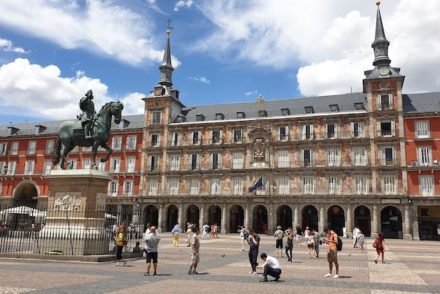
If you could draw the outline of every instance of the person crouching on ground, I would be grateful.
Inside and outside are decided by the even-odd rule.
[[[146,262],[147,264],[147,272],[143,275],[148,276],[149,276],[150,269],[151,265],[151,262],[153,262],[154,273],[153,274],[155,277],[157,274],[158,250],[158,245],[160,241],[160,236],[156,232],[156,227],[152,226],[150,229],[150,232],[146,234],[145,239]]]
[[[275,257],[267,256],[267,253],[263,253],[259,256],[263,259],[264,263],[262,267],[264,271],[263,276],[263,280],[262,278],[261,282],[268,282],[268,280],[267,275],[271,276],[275,278],[274,281],[278,281],[282,272],[280,268],[280,266],[279,262]]]
[[[191,255],[191,264],[188,273],[189,275],[194,274],[198,274],[198,272],[196,271],[198,264],[200,260],[199,253],[200,246],[199,233],[199,228],[195,227],[192,228],[192,233],[193,233],[190,239]]]

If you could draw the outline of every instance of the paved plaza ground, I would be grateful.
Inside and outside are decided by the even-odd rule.
[[[247,251],[241,252],[238,235],[220,235],[219,239],[201,241],[201,260],[198,270],[200,275],[188,275],[189,249],[183,244],[178,248],[172,248],[170,233],[163,233],[159,251],[159,276],[144,277],[146,267],[144,259],[129,260],[126,267],[115,267],[113,262],[95,263],[16,259],[0,258],[0,293],[180,293],[340,293],[440,293],[440,242],[395,240],[386,240],[387,250],[385,254],[386,264],[375,264],[374,259],[376,254],[371,241],[367,239],[367,253],[362,253],[357,249],[351,248],[351,240],[345,239],[343,251],[339,252],[340,270],[340,279],[322,277],[328,272],[326,257],[326,246],[321,246],[321,258],[309,258],[304,245],[294,247],[294,263],[288,263],[286,258],[280,258],[283,273],[280,282],[259,283],[262,275],[250,275]],[[275,242],[272,236],[262,235],[261,251],[273,255]]]

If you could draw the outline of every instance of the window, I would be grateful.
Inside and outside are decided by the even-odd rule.
[[[383,176],[382,181],[382,189],[383,193],[387,195],[396,193],[396,180],[395,176]]]
[[[150,156],[149,163],[149,170],[150,172],[154,172],[158,171],[158,156],[152,155],[154,156]]]
[[[78,164],[78,160],[76,159],[72,159],[71,162],[72,169],[76,169]]]
[[[30,155],[35,155],[36,153],[36,145],[37,141],[29,141],[28,143],[28,147],[27,154]]]
[[[90,169],[91,167],[91,159],[87,158],[85,159],[83,159],[83,167],[81,168],[86,169]]]
[[[114,180],[109,183],[110,188],[109,186],[110,197],[111,196],[117,196],[118,190],[118,181],[116,180]]]
[[[420,165],[427,166],[432,164],[432,150],[430,146],[426,146],[422,147],[418,147],[417,150],[417,157],[418,165]]]
[[[196,117],[196,121],[204,121],[205,120],[205,116],[201,114],[197,114]]]
[[[313,106],[306,106],[305,109],[305,113],[308,114],[314,113],[314,109]]]
[[[190,157],[190,169],[193,170],[197,170],[199,166],[198,161],[198,154],[191,154]]]
[[[179,193],[179,179],[177,178],[170,178],[169,181],[169,191],[170,195],[178,195]]]
[[[221,131],[219,130],[213,130],[212,133],[212,142],[213,144],[220,143],[221,139],[220,140],[221,136]]]
[[[171,156],[170,154],[170,170],[173,171],[179,171],[180,169],[180,155],[176,154],[172,154]]]
[[[221,167],[222,158],[220,153],[213,153],[212,156],[211,160],[212,162],[212,169],[220,169]]]
[[[216,113],[215,118],[217,120],[224,120],[224,114],[222,113]]]
[[[98,166],[98,170],[102,171],[106,171],[106,162],[101,162],[99,158],[97,158]]]
[[[380,122],[378,123],[379,131],[379,135],[382,136],[394,136],[394,122],[386,121],[388,122]]]
[[[329,194],[337,194],[341,193],[341,178],[337,176],[330,176],[326,179],[328,179],[328,188]]]
[[[152,134],[151,137],[151,146],[153,147],[158,146],[159,142],[159,134]]]
[[[288,127],[286,126],[281,126],[283,127],[279,127],[278,138],[279,141],[287,141],[288,139]]]
[[[307,177],[303,177],[303,193],[306,194],[314,194],[315,188],[315,181],[314,177],[310,176],[305,176]]]
[[[331,104],[332,105],[329,105],[331,113],[332,112],[339,112],[339,106],[336,104]]]
[[[278,193],[281,195],[286,195],[290,193],[290,181],[289,177],[279,177],[277,181],[278,187]]]
[[[327,138],[336,138],[337,136],[336,132],[337,130],[337,125],[334,123],[329,123],[331,124],[327,124]]]
[[[394,163],[394,147],[383,147],[381,150],[381,164],[384,165],[393,165]]]
[[[240,119],[247,117],[246,116],[244,112],[237,112],[237,118]]]
[[[111,162],[110,172],[117,173],[119,173],[120,169],[120,158],[113,158],[112,157]]]
[[[148,182],[148,195],[157,195],[158,185],[158,180],[155,178],[150,178]]]
[[[15,175],[16,169],[16,161],[9,161],[8,165],[6,166],[8,167],[7,171],[7,175]]]
[[[161,123],[161,112],[155,111],[153,111],[152,115],[152,119],[151,124],[153,125],[157,125]]]
[[[303,125],[302,130],[302,139],[305,140],[309,140],[314,138],[313,125],[311,124],[305,124],[307,125]]]
[[[282,108],[281,111],[282,116],[286,116],[290,115],[290,110],[287,108]]]
[[[258,116],[261,117],[267,117],[267,111],[265,110],[259,110],[258,112]]]
[[[243,193],[242,179],[238,177],[234,177],[236,178],[232,178],[233,191],[233,195],[242,195]]]
[[[286,167],[290,167],[290,159],[289,152],[284,150],[282,151],[278,151],[277,154],[277,167],[281,167],[279,168]]]
[[[244,154],[242,153],[234,153],[232,154],[233,164],[233,169],[242,169],[243,167],[243,162]]]
[[[233,132],[233,142],[236,143],[242,143],[242,130],[240,129],[234,129]]]
[[[382,94],[379,96],[378,103],[378,109],[381,110],[392,110],[393,108],[392,94]]]
[[[0,175],[5,175],[7,173],[7,169],[8,167],[6,162],[0,162]]]
[[[430,136],[430,128],[429,121],[425,120],[426,121],[417,121],[415,122],[416,136],[418,138],[429,138]]]
[[[134,157],[127,157],[126,162],[126,171],[127,173],[131,173],[135,172],[135,168],[136,158]]]
[[[55,141],[53,140],[47,140],[46,143],[45,154],[52,154],[54,150],[54,145]]]
[[[423,196],[434,196],[434,176],[430,175],[422,175],[424,176],[419,176],[420,190],[420,194]]]
[[[3,156],[7,155],[7,143],[0,143],[0,156]]]
[[[364,110],[364,106],[363,103],[354,103],[354,106],[355,110]]]
[[[123,192],[125,196],[132,196],[133,192],[133,180],[125,180],[124,183],[124,190]]]
[[[312,150],[308,149],[303,149],[305,150],[301,150],[302,156],[301,154],[302,164],[305,167],[311,166],[312,164]]]
[[[220,179],[211,179],[210,185],[211,183],[210,194],[213,195],[219,195],[221,194],[220,183]]]
[[[368,178],[364,176],[356,176],[355,179],[355,184],[356,194],[360,195],[361,194],[367,194],[368,192]]]
[[[357,148],[353,148],[353,155],[354,153],[353,164],[355,166],[366,166],[367,163],[366,150],[364,147],[355,147]]]
[[[180,145],[180,141],[179,134],[180,133],[174,132],[172,135],[171,145],[174,146],[178,146]]]
[[[193,145],[197,145],[200,144],[200,139],[201,135],[199,134],[202,132],[198,131],[196,131],[192,133],[192,143]]]
[[[121,150],[122,137],[120,136],[114,136],[112,139],[112,149],[115,150]]]
[[[20,142],[13,142],[11,148],[10,154],[13,155],[18,155],[19,143]]]
[[[126,150],[135,150],[136,148],[136,146],[137,136],[133,135],[131,136],[127,136],[126,146]]]
[[[340,166],[340,150],[335,148],[333,148],[327,150],[327,162],[328,166]]]
[[[43,173],[45,175],[49,175],[51,171],[52,167],[53,164],[51,160],[45,160],[44,164],[44,168]]]
[[[34,171],[35,161],[31,160],[27,160],[25,163],[25,170],[24,174],[27,175],[33,175]]]
[[[199,193],[199,189],[200,183],[199,179],[195,178],[191,178],[190,181],[190,195],[198,195]]]
[[[365,137],[364,127],[364,123],[362,122],[353,122],[351,123],[352,127],[352,136],[356,138],[360,138]]]

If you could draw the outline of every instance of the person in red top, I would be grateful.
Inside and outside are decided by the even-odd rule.
[[[339,266],[337,256],[337,251],[338,237],[336,233],[332,230],[325,228],[324,231],[327,235],[326,242],[328,248],[327,259],[329,266],[329,273],[323,276],[325,277],[329,277],[332,275],[333,265],[334,262],[335,266],[335,274],[332,278],[339,278]]]
[[[377,262],[380,256],[381,258],[382,263],[386,263],[384,261],[384,237],[382,233],[380,232],[379,232],[376,237],[375,242],[374,240],[373,246],[376,250],[377,254],[377,257],[374,262],[377,264]]]

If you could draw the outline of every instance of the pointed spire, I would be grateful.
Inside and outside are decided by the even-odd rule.
[[[375,35],[375,39],[372,44],[372,48],[374,49],[375,58],[372,64],[376,66],[379,65],[390,65],[391,61],[388,56],[388,49],[390,42],[386,38],[384,28],[380,11],[380,1],[376,2],[377,7],[376,26]]]
[[[166,32],[167,36],[167,41],[162,63],[159,68],[161,77],[159,83],[161,85],[167,86],[168,87],[172,87],[173,83],[172,82],[172,73],[174,69],[171,62],[170,36],[172,27],[170,25],[171,20],[168,20],[168,27]]]

